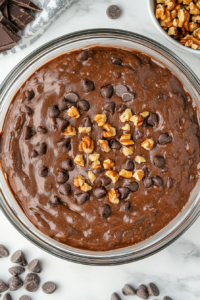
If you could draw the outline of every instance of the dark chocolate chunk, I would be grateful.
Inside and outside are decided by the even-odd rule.
[[[0,281],[0,292],[6,292],[4,291],[8,290],[9,286],[8,288],[8,285],[1,280]]]
[[[35,145],[35,150],[36,150],[38,154],[43,155],[46,153],[47,146],[46,145],[43,141],[42,143],[39,143]]]
[[[158,186],[159,187],[163,185],[163,179],[159,176],[154,176],[156,177],[152,177],[152,178],[154,185]]]
[[[28,269],[28,271],[36,273],[40,273],[41,272],[41,268],[40,261],[37,259],[32,260],[30,263],[29,263],[27,267]]]
[[[159,168],[163,168],[165,164],[165,160],[162,156],[156,155],[153,159],[155,166]]]
[[[18,266],[14,267],[12,267],[7,270],[9,271],[11,275],[16,276],[20,275],[25,272],[25,268]]]
[[[62,184],[66,182],[67,180],[68,182],[69,176],[66,172],[59,171],[61,172],[58,172],[56,176],[56,180],[57,182]]]
[[[110,148],[113,150],[117,150],[121,149],[122,146],[121,146],[120,142],[113,138],[113,139],[110,140]]]
[[[113,293],[111,296],[111,300],[121,300],[120,296],[116,293]]]
[[[63,132],[63,130],[64,132],[69,123],[66,119],[59,117],[57,118],[56,119],[56,123],[58,130]]]
[[[25,132],[24,136],[25,134],[25,140],[27,140],[31,138],[31,137],[35,135],[35,131],[31,128],[32,127],[26,126],[24,130]]]
[[[126,198],[129,194],[130,192],[129,188],[125,187],[122,187],[118,189],[118,190],[120,194],[120,199],[122,200]]]
[[[105,203],[99,207],[99,214],[102,218],[106,218],[111,214],[112,210],[110,206],[111,205],[109,205]]]
[[[107,85],[103,87],[102,87],[100,91],[102,96],[105,98],[111,98],[113,94],[113,87],[110,83],[109,85]]]
[[[112,57],[111,63],[115,65],[122,65],[122,60],[120,58],[116,57],[114,57],[113,59]]]
[[[48,168],[44,166],[41,166],[38,170],[38,175],[41,177],[47,177],[48,173]]]
[[[101,199],[103,197],[107,194],[107,189],[106,191],[105,187],[101,186],[97,186],[94,190],[93,192],[95,197],[98,199]]]
[[[168,177],[167,180],[167,188],[169,189],[173,187],[173,184],[174,182],[172,178]]]
[[[86,100],[82,100],[78,101],[78,104],[77,105],[80,110],[84,111],[88,111],[90,108],[90,103]]]
[[[144,172],[145,176],[148,176],[149,174],[149,169],[145,166],[143,166],[142,169]]]
[[[135,96],[133,92],[126,92],[122,94],[122,99],[124,102],[128,102],[129,101],[134,100]]]
[[[100,179],[101,184],[102,186],[106,186],[110,184],[111,183],[111,179],[110,178],[106,176],[102,176]]]
[[[25,99],[29,100],[29,101],[33,99],[35,95],[34,91],[32,90],[26,90],[24,94],[25,95]]]
[[[144,135],[142,131],[138,129],[134,132],[134,139],[137,140],[143,138]]]
[[[23,286],[23,282],[22,281],[19,277],[15,276],[14,276],[10,278],[8,282],[10,291],[15,291],[22,287]]]
[[[9,18],[8,5],[7,3],[2,10],[2,13],[5,18],[9,21],[10,17]],[[18,31],[20,30],[13,24],[12,25],[17,28],[17,31],[13,29],[13,30],[17,32]]]
[[[138,191],[139,187],[139,184],[138,183],[134,181],[135,182],[132,182],[128,185],[127,186],[131,192],[135,192]]]
[[[67,110],[74,105],[71,101],[69,101],[63,98],[59,103],[58,105],[60,110],[63,111],[63,110]]]
[[[16,43],[19,41],[19,37],[17,36],[16,31],[15,33],[9,25],[4,26],[0,21],[0,27],[9,35],[12,40]]]
[[[131,209],[131,202],[129,201],[124,201],[121,205],[120,209],[126,213],[130,211]]]
[[[21,250],[17,250],[11,257],[11,262],[20,264],[22,266],[27,266],[27,262],[25,258],[24,254]]]
[[[117,107],[117,112],[119,113],[123,113],[127,108],[127,106],[123,104]]]
[[[125,296],[131,295],[135,295],[136,294],[135,290],[129,285],[127,284],[123,287],[122,292]]]
[[[32,2],[29,0],[11,0],[12,3],[20,7],[22,7],[34,12],[41,12],[42,10]]]
[[[24,10],[24,9],[17,6],[11,3],[9,3],[8,6],[9,14],[12,22],[21,30],[23,30],[28,24],[34,20],[35,19]]]
[[[149,188],[153,185],[153,181],[151,177],[146,177],[143,181],[143,183],[144,187]]]
[[[10,294],[8,293],[6,293],[3,298],[3,300],[12,300],[12,298]]]
[[[134,164],[133,160],[129,159],[124,163],[126,164],[123,164],[123,168],[126,170],[131,171],[134,169]]]
[[[42,126],[38,126],[37,129],[38,132],[43,134],[47,133],[47,129],[46,128]]]
[[[70,139],[66,138],[63,138],[57,142],[57,145],[61,148],[65,149],[66,147],[67,150],[70,149]]]
[[[33,113],[33,112],[32,108],[26,105],[25,105],[22,110],[29,115],[32,115]]]
[[[89,118],[88,116],[84,118],[83,121],[83,127],[91,127],[92,125],[92,121],[91,123],[90,116]]]
[[[147,287],[147,289],[150,297],[151,296],[157,296],[161,293],[160,292],[157,286],[153,283],[149,283]]]
[[[51,294],[55,292],[56,288],[56,287],[55,283],[48,281],[50,282],[47,282],[42,285],[42,289],[44,293],[49,294]]]
[[[86,61],[88,60],[89,56],[88,52],[87,51],[83,51],[79,53],[77,57],[77,60],[81,62]]]
[[[60,200],[58,196],[54,195],[49,199],[48,204],[50,207],[55,207],[59,205],[60,204]],[[30,269],[29,271],[31,271]]]
[[[1,11],[6,4],[7,4],[8,0],[0,0],[0,9]]]
[[[111,19],[118,19],[120,17],[121,13],[121,12],[120,8],[116,5],[111,5],[107,8],[106,12],[107,16]]]
[[[118,84],[115,89],[115,91],[117,95],[117,96],[122,97],[123,94],[127,92],[128,92],[128,90],[127,86],[120,84]]]
[[[157,114],[153,113],[148,117],[147,122],[148,124],[152,126],[156,126],[154,127],[158,126],[158,118]]]
[[[67,195],[69,195],[71,191],[71,186],[67,183],[63,183],[65,184],[60,185],[58,189],[59,193],[66,196]]]
[[[31,298],[29,296],[25,295],[22,296],[18,299],[21,300],[31,300]]]
[[[87,92],[86,93],[93,91],[95,88],[95,86],[93,82],[87,79],[82,79],[81,81],[81,85],[83,92]]]
[[[73,104],[74,104],[78,101],[79,97],[76,93],[72,92],[68,92],[70,93],[66,93],[64,96],[65,100],[71,102]]]
[[[90,196],[91,195],[87,192],[82,192],[84,193],[81,193],[77,195],[76,196],[76,202],[81,205],[85,203],[85,202],[89,200]]]
[[[8,50],[9,50],[15,46],[16,42],[14,42],[12,38],[8,35],[2,27],[0,27],[0,53],[4,52]]]
[[[70,158],[66,158],[68,159],[63,160],[61,164],[61,168],[66,171],[72,171],[74,168],[75,167],[72,160]]]
[[[162,145],[164,145],[168,143],[172,142],[172,137],[167,133],[161,133],[158,138],[158,143]]]
[[[0,246],[0,258],[4,258],[9,256],[9,252],[5,246],[1,245]]]
[[[40,279],[38,275],[34,273],[28,273],[26,277],[24,283],[24,287],[27,291],[32,292],[36,292],[39,286]]]
[[[107,112],[111,113],[113,116],[115,109],[115,105],[116,107],[115,102],[111,102],[113,101],[106,103],[104,106],[104,110]]]
[[[138,297],[144,299],[148,299],[149,297],[148,293],[147,288],[146,286],[142,284],[142,286],[141,284],[139,288],[138,288],[136,293]]]
[[[55,105],[52,106],[48,108],[48,116],[51,118],[57,118],[59,116],[60,112],[59,108]]]
[[[166,296],[162,299],[165,300],[173,300],[171,297],[167,296]]]

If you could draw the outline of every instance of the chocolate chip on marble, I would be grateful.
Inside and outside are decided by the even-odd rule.
[[[116,293],[113,293],[111,296],[111,300],[121,300],[120,296]]]
[[[157,187],[161,187],[163,184],[163,179],[159,176],[154,176],[156,177],[152,177],[152,178],[154,185],[159,186]]]
[[[120,17],[121,13],[121,12],[120,8],[116,5],[111,5],[107,8],[106,12],[107,16],[111,19],[118,19]]]
[[[35,135],[35,131],[29,126],[26,126],[25,129],[25,140],[27,140],[31,138],[31,137]]]
[[[113,150],[117,150],[121,149],[121,146],[120,142],[113,138],[113,139],[110,140],[110,148]]]
[[[60,112],[59,108],[57,107],[59,106],[53,105],[52,106],[48,108],[48,116],[51,118],[57,118],[59,116]]]
[[[120,194],[120,199],[122,200],[126,198],[129,194],[130,193],[130,189],[126,187],[122,187],[118,189],[118,190]]]
[[[121,205],[120,209],[126,213],[130,211],[131,209],[131,202],[129,201],[124,201]]]
[[[75,105],[73,104],[75,103],[71,103],[73,102],[66,100],[64,97],[62,100],[61,99],[58,105],[58,106],[60,110],[61,111],[66,110]]]
[[[153,283],[149,283],[147,287],[147,289],[150,297],[151,296],[157,296],[161,293],[160,292],[157,286]]]
[[[83,120],[83,127],[91,127],[92,125],[92,123],[90,117],[86,116]]]
[[[132,92],[126,92],[124,93],[123,93],[121,97],[124,102],[126,102],[134,100],[135,96],[136,95]]]
[[[171,297],[167,296],[166,296],[162,299],[165,300],[173,300]]]
[[[20,275],[25,272],[25,268],[18,266],[14,267],[12,267],[7,270],[9,271],[11,275],[16,276]]]
[[[63,160],[61,164],[61,168],[64,170],[68,171],[72,171],[74,168],[75,167],[73,163],[72,159],[68,158],[64,160]]]
[[[59,118],[56,118],[56,123],[58,130],[62,132],[65,131],[65,130],[69,123],[67,120],[61,117],[57,117]]]
[[[5,291],[9,289],[7,288],[9,288],[7,284],[1,280],[0,281],[0,292],[5,292]]]
[[[173,187],[173,184],[174,182],[172,178],[168,177],[167,180],[167,188],[169,189]]]
[[[1,245],[0,246],[0,258],[4,258],[9,256],[9,252],[5,246]]]
[[[123,94],[127,92],[128,92],[128,90],[127,86],[120,84],[118,84],[115,89],[115,91],[117,95],[117,96],[122,97]]]
[[[43,155],[46,153],[47,147],[45,143],[43,142],[41,143],[39,143],[35,145],[35,150],[36,150],[38,154]]]
[[[30,263],[29,263],[27,267],[28,269],[28,271],[36,273],[40,273],[41,272],[41,268],[40,261],[37,259],[32,260]],[[58,196],[57,198],[59,199]]]
[[[33,113],[33,112],[32,108],[26,105],[22,108],[23,111],[29,115],[32,115]]]
[[[109,205],[105,203],[104,204],[100,206],[98,211],[100,216],[103,218],[105,218],[109,217],[110,213],[111,215],[112,210],[110,206],[111,205]]]
[[[104,106],[104,110],[112,114],[113,115],[115,110],[115,106],[116,106],[115,102],[111,102],[113,101],[106,103]]]
[[[114,57],[111,59],[111,63],[115,65],[122,65],[122,60],[121,59],[117,57]]]
[[[72,92],[68,92],[70,93],[66,93],[64,96],[65,100],[72,103],[73,105],[78,101],[79,97],[76,93]]]
[[[158,143],[162,145],[164,145],[168,143],[172,142],[172,137],[167,133],[161,133],[158,138]]]
[[[65,148],[69,150],[70,148],[70,139],[68,138],[63,138],[57,142],[58,147],[62,148],[66,149]]]
[[[31,298],[29,296],[25,295],[22,296],[18,299],[21,300],[31,300]]]
[[[47,129],[46,128],[42,126],[38,126],[37,129],[38,132],[43,134],[47,133]]]
[[[109,84],[105,86],[100,89],[101,95],[105,98],[111,98],[113,94],[113,86],[110,84]]]
[[[38,154],[36,150],[32,150],[30,153],[30,158],[34,158],[38,156]]]
[[[69,195],[71,191],[71,186],[67,183],[65,183],[59,186],[58,190],[61,195],[65,195],[65,196]]]
[[[39,167],[38,171],[38,175],[41,177],[47,177],[48,173],[48,168],[46,166],[42,166],[40,167]]]
[[[90,108],[90,103],[86,100],[82,100],[78,101],[78,104],[77,105],[80,110],[84,111],[88,111]]]
[[[39,286],[40,279],[38,275],[34,273],[28,273],[26,277],[24,283],[24,287],[27,291],[32,292],[36,292]]]
[[[153,113],[147,118],[147,123],[152,126],[156,126],[154,127],[158,126],[158,118],[157,114]]]
[[[153,159],[154,165],[159,168],[163,168],[165,164],[165,160],[162,156],[156,155]]]
[[[126,296],[130,295],[134,295],[137,293],[135,291],[130,285],[126,284],[125,285],[122,290],[122,293]]]
[[[106,186],[110,184],[111,183],[111,179],[110,178],[106,176],[102,176],[100,179],[101,184],[102,186]]]
[[[81,193],[77,195],[76,196],[76,202],[81,205],[85,203],[85,202],[89,200],[90,196],[91,195],[87,192],[82,192],[84,193]]]
[[[129,159],[123,164],[123,168],[126,170],[131,171],[134,169],[134,164],[133,160]]]
[[[22,281],[19,277],[15,276],[14,276],[12,277],[8,280],[8,282],[10,291],[15,291],[22,287],[23,286],[23,282]]]
[[[144,187],[149,188],[153,185],[153,181],[151,177],[146,177],[145,179],[144,177],[143,183]]]
[[[107,194],[107,189],[106,191],[105,187],[101,186],[97,186],[94,190],[93,192],[95,197],[98,199],[101,199],[103,197]]]
[[[149,295],[148,294],[147,287],[146,286],[142,284],[143,285],[140,285],[136,292],[137,296],[140,298],[144,299],[148,299]]]
[[[95,86],[93,82],[87,79],[82,79],[81,82],[81,87],[84,93],[85,92],[87,93],[93,91],[95,88]]]
[[[25,258],[24,254],[21,250],[17,250],[16,253],[15,251],[11,257],[11,262],[20,264],[22,266],[27,266],[27,262]]]
[[[55,292],[56,288],[56,287],[55,283],[54,283],[50,281],[47,282],[42,285],[42,289],[44,293],[49,294],[51,294]]]
[[[161,172],[164,173],[168,172],[169,171],[168,167],[165,166],[162,170],[161,168]]]
[[[143,138],[144,134],[143,135],[143,131],[142,131],[138,129],[138,130],[134,132],[134,136],[133,134],[135,140],[137,140]]]
[[[89,57],[89,55],[87,51],[83,51],[79,53],[77,57],[77,61],[84,62],[82,61],[87,61]]]
[[[12,298],[10,294],[8,293],[6,293],[3,298],[3,300],[12,300]]]
[[[28,100],[32,100],[34,98],[35,94],[33,90],[26,90],[25,93],[25,98]]]
[[[59,171],[56,176],[56,180],[57,182],[62,184],[66,182],[67,180],[68,182],[69,176],[66,172]]]
[[[123,113],[127,108],[127,106],[123,104],[117,107],[117,112],[119,113]]]
[[[131,192],[135,192],[138,191],[139,187],[139,184],[136,182],[131,182],[131,183],[127,185],[127,186]]]

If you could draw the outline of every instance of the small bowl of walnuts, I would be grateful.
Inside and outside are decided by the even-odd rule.
[[[149,10],[152,20],[154,24],[158,29],[169,41],[178,46],[190,52],[196,53],[200,53],[200,0],[147,0]]]

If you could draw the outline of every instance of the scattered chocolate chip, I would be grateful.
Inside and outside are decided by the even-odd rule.
[[[101,95],[105,98],[111,98],[113,94],[113,87],[110,83],[109,85],[107,85],[103,87],[100,89]]]
[[[17,250],[11,257],[11,262],[16,263],[17,263],[23,266],[27,266],[27,262],[25,258],[24,254],[21,250]]]
[[[131,202],[129,201],[124,201],[121,205],[120,209],[126,213],[130,211],[131,209]]]
[[[162,170],[161,168],[161,172],[164,173],[168,172],[169,171],[168,167],[165,166]]]
[[[173,300],[171,297],[167,296],[166,296],[162,299],[165,300]]]
[[[76,93],[72,92],[68,92],[70,93],[66,93],[64,96],[64,98],[66,101],[67,102],[73,103],[71,104],[73,105],[78,101],[79,97]]]
[[[46,149],[47,149],[46,145],[43,141],[42,143],[39,143],[35,145],[35,150],[36,150],[38,154],[43,155],[46,153]]]
[[[121,76],[121,73],[119,71],[116,75],[116,76],[118,80]]]
[[[26,277],[24,283],[24,287],[27,291],[32,292],[36,292],[39,286],[40,279],[38,275],[34,273],[28,273]]]
[[[126,198],[129,194],[130,192],[129,188],[125,187],[122,187],[118,189],[118,190],[120,194],[120,199],[122,200]]]
[[[153,185],[153,181],[151,177],[146,177],[143,181],[143,183],[144,187],[149,188]]]
[[[165,160],[162,156],[156,155],[153,159],[153,161],[156,167],[161,168],[163,168],[165,164]]]
[[[158,126],[158,118],[157,114],[153,113],[148,117],[147,122],[148,124],[152,126],[156,126],[154,127]]]
[[[76,196],[76,202],[81,205],[85,203],[85,202],[89,200],[90,196],[91,195],[87,192],[82,192],[84,193],[81,193],[77,195]]]
[[[137,140],[143,138],[144,135],[142,131],[138,129],[139,130],[135,131],[134,135],[134,139]]]
[[[117,112],[119,113],[123,113],[127,108],[127,106],[123,104],[117,107]]]
[[[72,160],[70,158],[66,158],[68,159],[63,160],[61,164],[61,168],[64,170],[68,171],[72,171],[74,168],[75,167]]]
[[[33,113],[33,112],[32,108],[26,105],[25,105],[22,110],[24,110],[22,111],[28,114],[28,115],[32,115]]]
[[[145,166],[143,166],[142,169],[144,172],[145,176],[148,176],[149,174],[149,169]]]
[[[32,260],[30,263],[29,263],[27,267],[28,269],[28,271],[36,273],[40,273],[41,272],[41,268],[40,261],[37,259]]]
[[[110,147],[113,151],[114,148],[114,150],[118,150],[121,149],[121,145],[120,142],[113,138],[113,139],[110,140]]]
[[[122,99],[124,102],[128,102],[129,101],[134,100],[135,96],[133,92],[126,92],[122,94]]]
[[[110,178],[106,176],[102,176],[100,179],[101,184],[102,186],[106,186],[110,184],[111,183],[111,179]]]
[[[49,294],[51,294],[55,292],[56,288],[56,287],[55,283],[48,281],[50,282],[47,282],[42,285],[42,289],[44,293]]]
[[[158,143],[162,145],[172,142],[172,137],[167,133],[161,133],[158,138]]]
[[[38,156],[38,154],[36,150],[32,150],[30,153],[30,158],[34,158]]]
[[[14,267],[12,267],[7,270],[9,271],[11,275],[16,276],[20,275],[25,272],[25,268],[18,266]]]
[[[12,300],[12,298],[10,294],[8,293],[6,293],[3,298],[3,300]]]
[[[47,177],[48,173],[48,168],[44,166],[41,166],[38,171],[38,175],[41,177]]]
[[[156,177],[152,177],[152,178],[154,185],[158,186],[159,187],[163,185],[163,179],[159,176],[154,176]]]
[[[82,79],[81,81],[81,85],[83,92],[87,92],[86,93],[93,91],[95,88],[94,83],[91,81],[87,79]]]
[[[93,192],[95,197],[98,199],[100,199],[106,195],[107,194],[107,190],[102,186],[97,186],[94,190]]]
[[[8,282],[10,291],[15,291],[22,287],[23,286],[23,282],[22,281],[19,277],[14,276],[10,278]]]
[[[113,293],[111,296],[111,300],[121,300],[120,296],[116,293]]]
[[[38,125],[37,130],[38,132],[43,134],[47,133],[47,129],[45,127],[39,126]]]
[[[139,187],[139,184],[136,182],[132,182],[128,185],[127,186],[131,192],[135,192],[138,191]]]
[[[117,96],[122,97],[123,94],[127,92],[128,92],[128,90],[127,86],[120,84],[118,84],[115,89],[115,91],[117,95]]]
[[[80,100],[77,105],[80,110],[84,111],[88,111],[90,108],[90,103],[86,100]]]
[[[167,188],[169,189],[173,187],[173,184],[174,182],[172,178],[168,177],[167,180]]]
[[[138,288],[136,293],[138,297],[144,299],[148,299],[149,295],[148,294],[147,287],[146,286],[142,284],[142,286],[141,284],[139,288]]]
[[[25,93],[25,98],[28,100],[32,100],[34,98],[35,94],[33,90],[26,90]]]
[[[129,159],[124,163],[126,164],[123,164],[123,168],[126,170],[131,171],[134,169],[134,164],[133,160]]]
[[[0,281],[0,292],[6,292],[4,291],[8,290],[9,286],[8,288],[8,285],[1,280]]]
[[[57,182],[62,184],[66,182],[67,180],[68,182],[69,176],[66,172],[59,171],[56,176],[56,180]]]
[[[71,191],[71,186],[67,183],[60,185],[58,189],[59,193],[66,196],[67,195],[69,195]]]
[[[31,300],[31,298],[29,296],[25,295],[22,296],[18,299],[21,300]]]
[[[160,292],[157,286],[153,283],[149,283],[147,287],[147,289],[150,297],[151,296],[157,296],[161,293]]]
[[[135,290],[129,285],[127,284],[123,287],[122,292],[125,296],[131,295],[135,295],[136,294]]]
[[[59,116],[60,112],[59,108],[55,105],[52,106],[48,108],[48,116],[51,118],[57,118]]]
[[[59,118],[56,118],[56,123],[58,130],[62,132],[65,131],[65,130],[69,123],[67,120],[61,117],[57,117]]]
[[[116,5],[111,5],[107,8],[106,12],[107,16],[111,19],[118,19],[120,17],[121,13],[121,12],[120,8]]]
[[[91,123],[90,116],[89,118],[88,116],[84,118],[83,121],[83,127],[91,127],[92,125],[92,121]]]
[[[31,127],[27,126],[25,128],[25,140],[27,140],[31,138],[31,137],[35,135],[35,132]]]
[[[61,148],[65,148],[63,149],[67,148],[65,149],[70,149],[70,139],[68,138],[63,138],[57,142],[57,145]]]
[[[116,57],[115,57],[111,59],[111,63],[115,65],[122,65],[122,60],[120,58]]]
[[[115,102],[111,102],[113,101],[106,103],[104,106],[104,110],[112,114],[113,116],[115,109],[115,105],[116,107]]]
[[[67,110],[75,104],[73,103],[72,102],[67,100],[64,98],[59,102],[58,106],[60,110],[60,111]]]
[[[1,245],[0,246],[0,258],[4,258],[9,256],[9,252],[5,246]]]
[[[83,51],[79,53],[77,57],[77,60],[81,62],[88,60],[89,56],[87,51]]]
[[[105,203],[99,207],[99,215],[104,218],[106,218],[111,214],[112,210],[110,206],[111,205],[109,205]]]

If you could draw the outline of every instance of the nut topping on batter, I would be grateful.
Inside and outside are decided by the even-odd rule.
[[[79,127],[78,130],[79,133],[84,133],[85,134],[91,132],[91,127]]]
[[[94,119],[94,121],[95,121],[99,124],[97,125],[101,127],[105,125],[107,118],[106,114],[97,114]]]
[[[67,115],[68,113],[69,117],[76,119],[75,120],[79,118],[80,116],[79,112],[76,107],[73,106],[67,110]]]
[[[119,202],[119,197],[120,195],[118,191],[114,189],[111,189],[109,192],[109,200],[111,203],[118,204]]]
[[[122,169],[119,174],[120,176],[128,179],[132,177],[132,172],[130,171],[128,171],[124,169]]]
[[[126,109],[120,117],[121,122],[124,122],[122,123],[130,121],[131,117],[132,117],[132,113],[130,109]]]
[[[138,155],[135,157],[135,161],[140,164],[146,162],[146,159],[142,156]]]
[[[127,147],[124,147],[122,150],[122,151],[125,156],[129,156],[129,155],[133,154],[134,150],[135,149],[131,146]]]
[[[69,125],[65,131],[62,133],[67,136],[72,136],[76,135],[76,132],[75,128],[70,125]]]
[[[104,174],[107,176],[111,179],[113,183],[116,183],[119,179],[120,176],[119,175],[116,171],[112,170],[108,171]]]
[[[135,126],[138,127],[142,125],[144,121],[143,117],[139,115],[135,115],[131,117],[130,121],[132,121]]]
[[[131,139],[131,135],[129,134],[125,134],[121,136],[120,139],[120,143],[125,146],[129,146],[134,144],[134,143]]]
[[[106,131],[103,132],[103,136],[106,138],[110,137],[114,137],[116,134],[116,129],[109,124],[108,125],[107,123],[103,126]]]
[[[76,164],[82,167],[86,164],[85,163],[82,155],[77,155],[74,160],[75,164]]]
[[[92,184],[93,183],[94,183],[96,179],[96,178],[95,174],[91,171],[88,171],[88,177]]]
[[[81,187],[85,182],[85,178],[81,175],[77,175],[74,179],[74,185],[77,187]]]
[[[105,152],[109,152],[112,150],[110,148],[107,140],[98,140],[98,141],[102,148]]]
[[[113,168],[115,164],[112,160],[108,159],[107,159],[103,161],[103,165],[104,169],[112,169]]]
[[[153,139],[148,139],[144,141],[141,146],[145,149],[149,151],[153,149],[154,145],[154,143]]]
[[[93,152],[94,148],[94,141],[91,140],[90,137],[86,136],[82,139],[82,143],[80,144],[79,145],[79,150],[84,152],[88,154],[89,153]]]
[[[133,175],[133,176],[137,181],[141,181],[145,175],[143,170],[140,169],[136,171]]]

